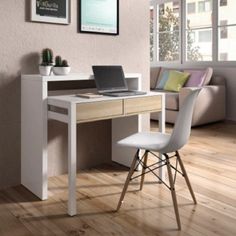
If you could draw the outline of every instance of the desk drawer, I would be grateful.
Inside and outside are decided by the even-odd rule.
[[[78,103],[76,108],[77,122],[83,122],[104,119],[108,119],[114,117],[119,116],[123,114],[123,111],[122,100],[114,100],[112,101],[106,101],[87,103],[79,104]]]
[[[159,95],[158,95],[151,96],[139,98],[134,98],[126,99],[124,102],[124,112],[126,115],[130,114],[134,114],[139,113],[157,111],[161,111],[161,96]]]

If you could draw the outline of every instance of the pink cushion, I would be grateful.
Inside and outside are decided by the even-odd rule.
[[[205,75],[206,71],[204,70],[184,70],[184,72],[186,72],[190,74],[190,77],[184,87],[200,87],[204,85]]]

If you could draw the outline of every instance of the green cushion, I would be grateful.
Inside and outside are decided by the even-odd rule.
[[[187,81],[190,75],[189,73],[176,71],[172,70],[170,71],[169,72],[169,77],[164,87],[164,90],[172,91],[177,92],[181,91],[180,90],[184,85]]]

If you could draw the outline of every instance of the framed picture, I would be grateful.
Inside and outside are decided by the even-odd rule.
[[[79,0],[79,32],[84,33],[92,33],[101,34],[118,35],[119,33],[119,0]]]
[[[31,21],[42,22],[52,23],[63,24],[69,24],[70,22],[70,0],[31,0]]]

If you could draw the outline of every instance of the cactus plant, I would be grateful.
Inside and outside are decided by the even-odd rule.
[[[61,56],[56,56],[55,61],[55,67],[61,67],[62,65],[62,60]]]
[[[53,73],[56,75],[65,75],[69,74],[71,69],[69,65],[68,64],[67,60],[62,60],[61,56],[56,56],[55,61],[55,66],[53,68]]]
[[[62,66],[65,67],[69,67],[68,62],[67,60],[63,60],[62,62]]]
[[[69,67],[67,60],[62,60],[61,56],[56,56],[55,59],[55,67]]]
[[[53,51],[51,49],[47,48],[46,48],[42,50],[42,61],[41,65],[44,66],[48,66],[53,65]]]

